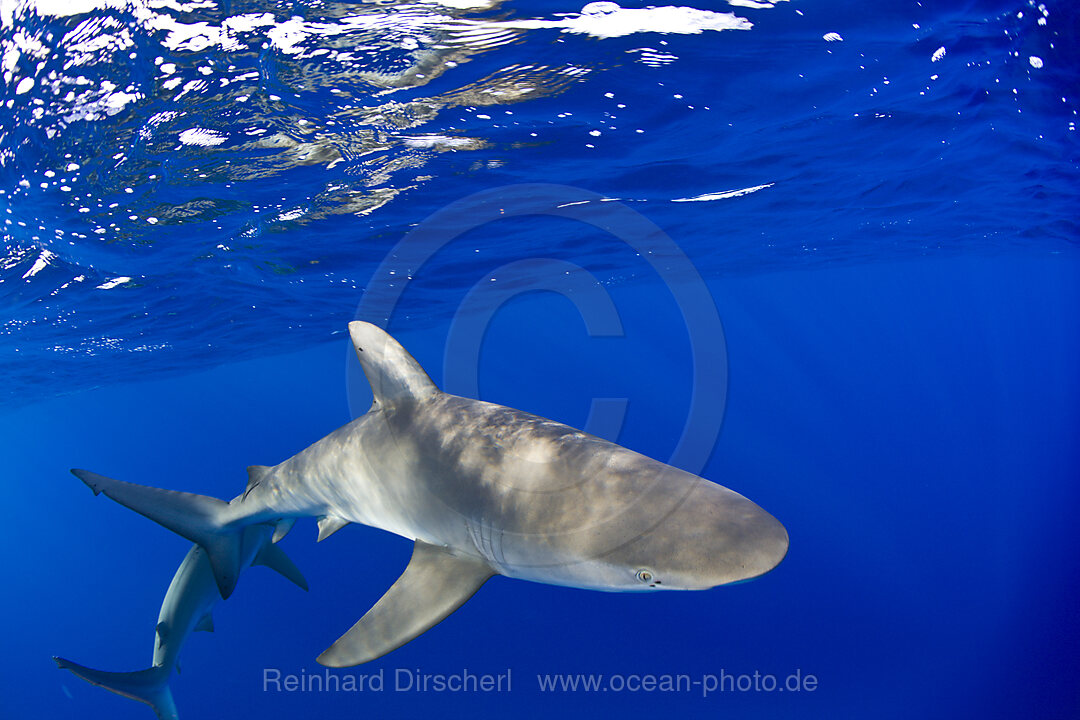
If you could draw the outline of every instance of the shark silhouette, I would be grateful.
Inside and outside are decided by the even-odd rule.
[[[374,396],[370,411],[275,467],[252,466],[245,491],[231,501],[121,482],[84,470],[72,471],[91,488],[196,543],[194,560],[202,579],[195,596],[205,599],[211,581],[222,599],[230,596],[242,569],[256,557],[250,532],[278,541],[299,517],[317,517],[320,541],[350,522],[373,526],[414,540],[414,552],[403,574],[360,620],[316,659],[328,667],[349,667],[374,660],[422,634],[456,610],[493,575],[606,591],[650,591],[706,588],[748,580],[772,570],[785,557],[789,543],[786,529],[766,511],[732,490],[570,427],[526,412],[441,392],[407,351],[378,326],[359,321],[349,324],[352,341]],[[107,685],[72,663],[61,664],[96,684]],[[295,568],[282,571],[295,579]]]

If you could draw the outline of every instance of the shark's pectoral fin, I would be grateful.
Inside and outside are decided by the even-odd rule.
[[[350,667],[373,660],[401,646],[437,624],[468,600],[496,572],[480,559],[453,554],[449,550],[417,540],[408,567],[381,599],[347,632],[317,658],[318,663],[330,667]]]

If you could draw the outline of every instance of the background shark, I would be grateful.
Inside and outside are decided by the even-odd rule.
[[[173,670],[178,667],[179,652],[191,631],[213,631],[212,609],[221,597],[205,552],[200,546],[194,545],[187,554],[173,577],[162,604],[156,626],[152,664],[148,669],[132,672],[111,672],[96,670],[63,658],[54,657],[58,667],[69,670],[86,681],[120,695],[148,704],[161,720],[176,720],[178,715],[169,684]],[[262,564],[276,570],[305,590],[308,586],[301,573],[281,550],[269,542],[274,528],[264,524],[249,526],[244,532],[241,563],[243,567],[253,564]]]

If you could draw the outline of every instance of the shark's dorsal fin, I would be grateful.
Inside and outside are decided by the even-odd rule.
[[[477,558],[453,553],[446,549],[417,540],[410,562],[403,573],[384,595],[353,627],[317,658],[318,662],[329,667],[350,667],[373,660],[401,646],[437,624],[468,600],[495,572],[488,564]]]
[[[325,539],[350,523],[350,521],[340,517],[331,515],[319,517],[317,523],[319,532],[317,542],[321,542]]]
[[[373,392],[375,403],[391,407],[409,400],[421,400],[439,391],[420,365],[401,345],[382,329],[372,324],[355,320],[349,324],[350,335],[359,360]]]
[[[269,466],[255,465],[247,467],[248,478],[248,482],[243,495],[244,499],[256,487],[260,484],[265,476],[271,469]]]
[[[214,632],[214,625],[211,613],[208,613],[203,616],[195,626],[193,631]]]

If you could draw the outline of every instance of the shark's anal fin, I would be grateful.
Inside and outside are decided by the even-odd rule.
[[[263,546],[254,559],[253,564],[266,566],[276,571],[307,592],[309,588],[308,583],[300,571],[291,560],[278,546],[268,543]]]
[[[350,523],[351,522],[343,518],[331,515],[320,517],[317,523],[319,532],[317,542],[322,541]]]
[[[443,620],[472,596],[496,572],[480,559],[454,554],[445,549],[417,540],[410,561],[404,572],[376,604],[347,632],[317,658],[318,662],[327,667],[350,667],[376,659],[408,642]]]

